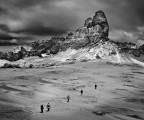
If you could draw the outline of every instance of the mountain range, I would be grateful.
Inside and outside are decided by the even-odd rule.
[[[137,46],[136,44],[128,42],[123,43],[121,42],[116,42],[112,40],[109,39],[109,26],[105,13],[101,10],[95,12],[95,14],[92,19],[90,16],[84,23],[84,26],[79,28],[75,31],[73,32],[69,32],[66,36],[60,37],[53,37],[48,40],[41,40],[35,41],[30,45],[30,49],[27,49],[21,46],[16,49],[13,51],[5,53],[4,52],[0,52],[0,66],[3,67],[46,67],[63,64],[72,64],[76,62],[82,62],[93,61],[97,62],[99,61],[104,62],[108,62],[118,64],[134,64],[142,66],[144,66],[144,45],[140,46]]]

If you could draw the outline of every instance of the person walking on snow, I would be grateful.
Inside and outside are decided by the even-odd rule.
[[[67,102],[69,102],[70,98],[69,94],[67,97]]]
[[[95,89],[97,89],[97,84],[95,84]]]
[[[51,106],[50,105],[48,102],[47,107],[47,111],[50,111]]]
[[[44,106],[42,105],[40,106],[41,110],[41,113],[43,113]]]
[[[83,94],[83,90],[80,91],[82,97]]]

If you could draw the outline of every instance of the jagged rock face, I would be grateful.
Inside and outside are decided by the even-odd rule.
[[[78,38],[83,38],[87,36],[97,36],[102,37],[100,36],[107,37],[108,39],[109,30],[109,26],[107,20],[107,19],[104,12],[100,10],[96,12],[95,13],[95,14],[93,18],[93,20],[90,16],[85,22],[84,25],[85,26],[78,29],[77,30],[75,36]]]
[[[21,47],[20,47],[19,51],[17,53],[13,52],[3,53],[1,51],[0,55],[0,59],[6,59],[4,60],[14,61],[24,58],[27,54],[27,52],[25,48]]]
[[[92,22],[93,20],[90,16],[85,22],[84,27],[91,28],[92,26]]]
[[[76,30],[76,34],[74,38],[84,38],[87,34],[88,36],[88,32],[89,32],[87,28],[83,28],[81,27]]]
[[[94,31],[96,35],[100,35],[103,31],[103,30],[102,26],[99,25],[95,25],[93,28]]]
[[[100,10],[96,12],[95,13],[95,14],[92,21],[92,25],[94,29],[95,33],[101,34],[103,36],[108,37],[109,31],[109,26],[107,20],[107,19],[104,12]]]
[[[53,54],[57,54],[59,51],[60,47],[65,40],[65,38],[61,37],[58,38],[54,37],[52,38],[51,39],[46,41],[38,42],[37,41],[33,42],[32,47],[31,45],[32,49],[30,55],[31,56],[35,55],[35,54],[39,56],[39,54],[47,53],[48,50],[49,52],[49,53]],[[71,33],[69,36],[72,35]]]
[[[74,49],[79,49],[85,47],[89,44],[90,44],[90,40],[87,38],[84,38],[80,39],[76,39],[65,41],[60,47],[60,51],[65,51],[69,48]]]
[[[144,44],[141,46],[140,46],[138,50],[143,54],[144,54]]]

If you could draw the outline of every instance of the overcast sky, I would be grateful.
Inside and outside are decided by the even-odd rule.
[[[53,35],[62,35],[70,31],[75,30],[83,25],[85,20],[89,17],[93,17],[95,12],[100,9],[104,11],[107,17],[110,27],[110,39],[125,41],[124,40],[135,42],[143,45],[144,23],[144,17],[143,13],[144,9],[144,0],[0,0],[0,40],[6,40],[12,42],[19,42],[23,43],[31,41],[31,40],[44,39],[48,38],[48,36]]]

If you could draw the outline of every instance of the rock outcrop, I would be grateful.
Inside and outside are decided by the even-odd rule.
[[[84,27],[91,28],[92,28],[92,23],[93,19],[90,17],[85,21],[84,26]]]
[[[4,59],[10,61],[16,61],[20,59],[24,59],[22,58],[26,57],[27,53],[26,49],[24,47],[20,47],[19,51],[15,52],[10,52],[4,53],[0,52],[0,59]]]
[[[96,33],[97,33],[103,36],[108,37],[109,33],[109,26],[107,20],[107,19],[104,12],[102,10],[98,10],[100,11],[95,12],[95,14],[93,18],[92,25],[95,32]]]
[[[61,46],[65,40],[65,38],[63,37],[53,37],[50,39],[45,41],[41,41],[40,43],[40,41],[36,41],[32,43],[31,47],[32,47],[31,51],[36,51],[40,54],[46,53],[51,54],[57,54],[59,51],[61,47]]]
[[[107,19],[104,12],[100,10],[94,13],[96,14],[92,17],[94,18],[89,17],[86,21],[85,20],[84,27],[80,27],[80,28],[76,30],[75,38],[83,38],[88,36],[92,36],[97,38],[99,37],[108,38],[109,32],[109,26],[107,20]],[[96,40],[97,42],[97,39]]]

